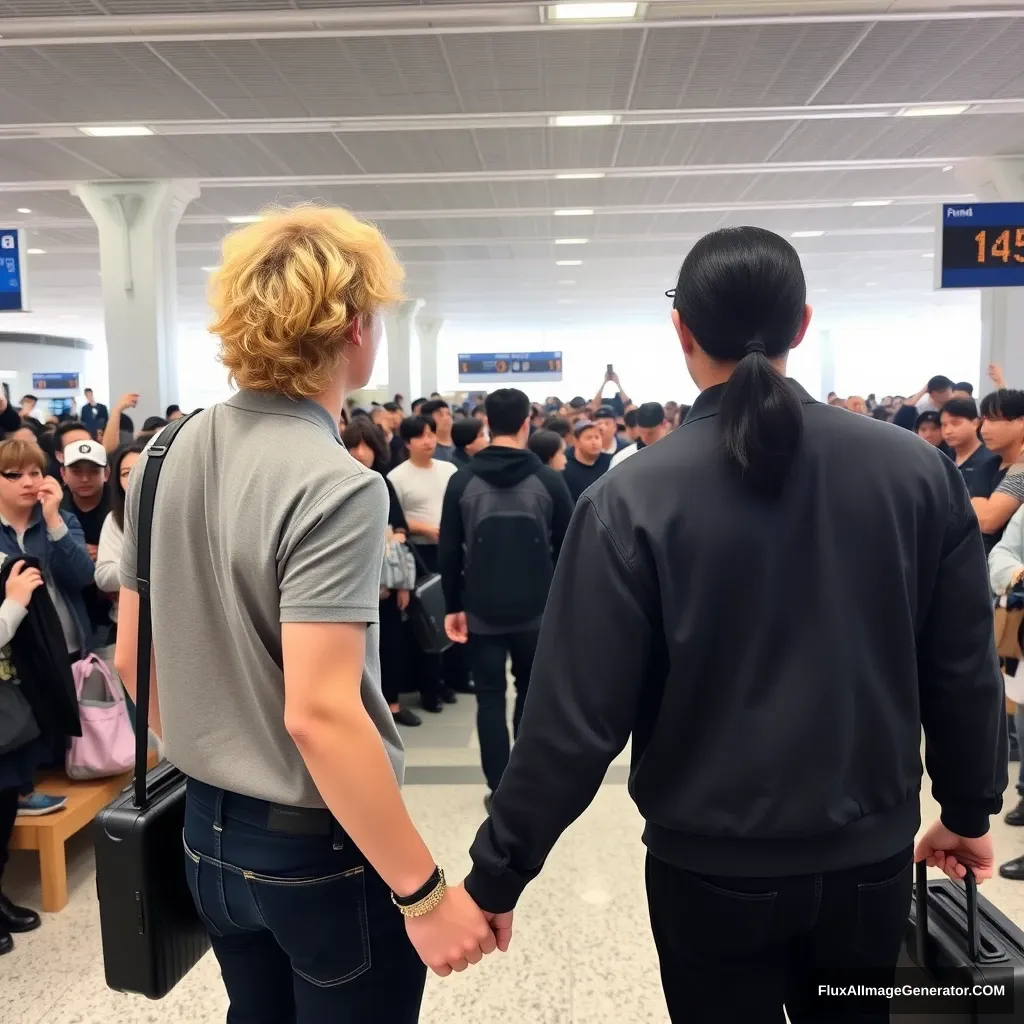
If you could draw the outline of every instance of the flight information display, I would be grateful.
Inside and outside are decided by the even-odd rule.
[[[513,384],[517,381],[528,382],[557,382],[562,380],[562,351],[552,352],[462,354],[458,355],[459,369],[459,382],[495,385],[502,383]]]
[[[969,288],[1024,287],[1024,203],[994,203],[948,204],[942,205],[936,270],[939,288]]]
[[[23,259],[24,250],[22,234],[16,229],[0,229],[0,312],[23,311],[28,310]]]
[[[32,374],[32,386],[34,391],[51,390],[66,390],[77,391],[79,387],[79,374],[75,372],[44,372]]]

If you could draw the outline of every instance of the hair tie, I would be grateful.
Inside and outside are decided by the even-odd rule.
[[[747,342],[744,348],[744,354],[749,355],[755,353],[766,354],[766,349],[764,344],[758,337]]]

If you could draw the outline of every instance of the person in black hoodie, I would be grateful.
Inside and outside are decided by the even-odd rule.
[[[701,393],[680,429],[595,483],[580,500],[564,543],[540,631],[528,703],[515,749],[471,850],[474,866],[465,887],[507,943],[513,907],[562,832],[590,804],[611,762],[632,735],[630,792],[644,818],[650,912],[670,1017],[687,1023],[782,1020],[783,1003],[793,1023],[839,1019],[888,1021],[888,1001],[816,1004],[815,973],[890,986],[907,924],[915,857],[956,877],[991,878],[994,863],[988,818],[999,811],[1007,779],[1007,738],[982,535],[956,464],[909,432],[818,403],[784,373],[789,350],[802,341],[811,317],[799,255],[786,239],[758,227],[721,229],[698,241],[682,265],[672,316],[690,374]],[[921,726],[927,766],[941,817],[913,847],[920,820]]]
[[[447,608],[446,631],[453,642],[467,645],[477,697],[477,724],[484,773],[491,793],[497,786],[508,762],[510,747],[506,710],[506,657],[511,656],[517,694],[512,733],[517,734],[529,684],[540,621],[554,568],[572,514],[573,502],[560,474],[542,464],[526,447],[529,435],[531,406],[527,395],[515,389],[501,389],[486,397],[487,420],[493,437],[490,446],[476,455],[449,482],[443,503],[439,543],[439,563]]]

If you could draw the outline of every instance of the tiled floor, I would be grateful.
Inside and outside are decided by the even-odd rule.
[[[423,1024],[486,1024],[663,1024],[667,1021],[647,919],[642,877],[641,822],[625,790],[624,756],[613,769],[594,803],[557,846],[542,876],[528,889],[517,913],[513,947],[505,957],[495,956],[460,977],[429,979],[422,1018]],[[83,835],[70,851],[72,900],[64,912],[47,916],[41,930],[18,938],[15,953],[0,959],[0,1023],[13,1024],[222,1024],[227,1006],[214,958],[208,955],[163,1003],[155,1003],[108,991],[104,985],[91,848]],[[467,697],[417,730],[407,730],[409,772],[406,798],[414,817],[438,860],[457,878],[468,868],[467,849],[482,818],[483,784],[473,728],[473,700]],[[10,895],[30,904],[39,903],[35,862],[31,854],[16,854],[6,885]],[[1024,923],[1024,887],[998,879],[985,885],[985,894],[1017,921]],[[1024,832],[997,823],[995,834],[1001,860],[1024,853]],[[924,820],[934,817],[935,806],[925,797]]]

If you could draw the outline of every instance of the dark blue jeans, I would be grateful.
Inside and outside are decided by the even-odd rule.
[[[335,822],[317,834],[306,834],[271,804],[189,780],[184,838],[186,874],[196,907],[210,934],[230,1000],[228,1024],[409,1024],[418,1020],[426,971],[406,936],[403,919],[391,902],[389,889]]]

